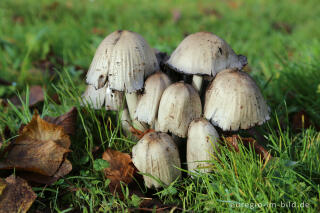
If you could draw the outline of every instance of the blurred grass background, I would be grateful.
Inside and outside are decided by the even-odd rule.
[[[80,77],[80,70],[86,72],[97,46],[106,35],[118,29],[127,29],[140,33],[154,47],[170,54],[186,35],[199,31],[210,31],[225,39],[238,54],[246,55],[248,59],[251,73],[258,80],[261,87],[265,90],[264,94],[279,103],[291,90],[297,96],[301,93],[304,97],[291,97],[301,99],[297,101],[300,109],[305,109],[303,102],[308,101],[307,110],[316,120],[320,119],[319,114],[314,110],[319,110],[319,77],[317,63],[320,53],[320,27],[320,8],[317,0],[304,1],[300,0],[263,0],[193,1],[172,1],[166,0],[154,2],[144,1],[132,1],[72,0],[62,1],[42,0],[38,1],[32,0],[1,0],[0,5],[0,48],[0,73],[1,77],[9,81],[17,82],[17,88],[22,89],[27,84],[39,83],[46,84],[54,79],[48,72],[48,63],[51,71],[55,68],[67,67],[74,75]],[[9,91],[1,91],[2,94]],[[311,103],[316,100],[316,104]],[[293,111],[299,109],[289,109]],[[311,69],[310,64],[314,65]]]
[[[205,177],[198,183],[191,180],[182,184],[186,192],[178,196],[165,190],[158,195],[161,199],[169,202],[181,199],[185,209],[201,210],[213,208],[224,195],[226,188],[230,190],[235,188],[239,196],[235,199],[242,202],[258,201],[271,197],[269,201],[281,201],[295,198],[301,201],[308,198],[319,201],[319,184],[320,170],[318,164],[320,147],[319,143],[320,109],[320,5],[318,0],[234,0],[216,1],[202,0],[198,1],[166,0],[158,1],[138,0],[27,0],[0,0],[0,78],[14,83],[10,86],[0,85],[0,98],[5,99],[14,95],[16,91],[24,93],[27,85],[42,84],[50,94],[56,87],[60,88],[59,93],[63,103],[68,102],[67,98],[72,96],[69,90],[76,90],[79,94],[85,89],[85,75],[97,47],[104,37],[115,30],[124,29],[135,31],[142,35],[152,47],[170,54],[186,35],[199,31],[210,31],[226,40],[237,53],[247,56],[249,65],[245,70],[256,79],[272,111],[272,118],[264,133],[273,151],[282,159],[303,162],[297,171],[299,175],[285,171],[286,164],[281,162],[275,176],[288,183],[274,188],[263,182],[256,188],[245,189],[249,184],[255,185],[258,175],[267,176],[274,173],[259,173],[259,165],[245,163],[238,174],[243,180],[229,187],[233,168],[221,170],[220,176]],[[293,128],[290,116],[301,111],[305,112],[311,124],[301,132],[296,133]],[[83,210],[87,206],[93,209],[100,204],[93,205],[88,199],[98,199],[96,195],[103,192],[98,191],[85,198],[86,193],[77,195],[73,204]],[[20,120],[11,111],[0,116],[2,128],[7,125],[18,130]],[[73,85],[66,83],[66,78],[58,78],[63,69],[70,76]],[[46,109],[56,112],[58,107],[45,103]],[[247,177],[250,165],[255,172],[252,177]],[[54,192],[50,201],[57,207]],[[241,162],[241,156],[233,156],[236,162]],[[81,175],[88,175],[83,166]],[[92,117],[92,129],[97,124]],[[306,192],[298,195],[297,188]],[[262,195],[254,190],[261,190],[266,193]],[[229,209],[216,207],[216,211]],[[255,193],[262,197],[254,197],[251,193]],[[312,210],[316,210],[317,206],[315,203]],[[89,187],[87,181],[82,185]],[[239,188],[247,192],[242,194]],[[213,182],[218,184],[214,189]],[[310,153],[307,158],[304,153]],[[195,192],[188,195],[188,191]],[[207,192],[211,200],[206,197]],[[91,125],[89,121],[86,125]]]

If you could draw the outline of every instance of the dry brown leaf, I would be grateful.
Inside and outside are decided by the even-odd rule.
[[[70,151],[69,148],[71,143],[68,135],[64,132],[63,127],[49,123],[41,119],[39,115],[36,112],[31,121],[22,130],[19,137],[13,142],[11,144],[4,158],[0,163],[0,169],[10,169],[14,168],[18,170],[27,171],[39,174],[46,176],[59,177],[66,174],[71,171],[71,164],[65,161],[66,159],[66,154]]]
[[[37,85],[38,86],[34,86],[30,87],[29,100],[29,105],[30,107],[33,106],[38,103],[44,101],[44,93],[42,87]],[[21,100],[20,100],[18,96],[13,96],[15,97],[10,98],[11,103],[15,105],[16,106],[22,106]],[[24,102],[25,100],[25,98],[21,98],[23,99]]]
[[[28,181],[34,183],[51,185],[52,184],[62,177],[69,173],[72,169],[72,165],[70,161],[66,159],[62,164],[58,170],[53,176],[49,176],[41,175],[36,173],[30,172],[17,172],[17,175],[22,177]]]
[[[129,154],[123,153],[115,150],[109,149],[107,149],[103,154],[102,159],[103,159],[109,162],[110,166],[109,168],[104,169],[104,173],[106,178],[110,179],[111,183],[110,181],[109,187],[111,191],[111,192],[115,192],[118,188],[120,186],[120,182],[123,182],[127,184],[131,182],[134,174],[135,173],[135,169],[133,165],[132,160]]]
[[[26,212],[27,212],[36,198],[37,197],[36,195],[28,184],[24,179],[11,175],[5,179],[5,183],[1,182],[3,186],[5,184],[4,188],[0,196],[0,213],[17,212],[21,213]]]
[[[75,133],[75,127],[77,115],[77,109],[74,107],[72,107],[68,112],[60,116],[56,117],[48,117],[50,116],[44,117],[44,120],[50,123],[64,127],[63,128],[65,133],[70,135],[74,135]]]
[[[272,156],[271,155],[267,150],[254,139],[252,138],[245,138],[238,135],[232,135],[231,137],[227,137],[225,138],[228,146],[231,147],[233,147],[236,152],[239,152],[239,147],[238,145],[239,141],[242,141],[245,146],[253,148],[257,154],[259,154],[262,158],[262,159],[266,161],[266,162],[270,160]]]
[[[307,113],[303,110],[300,111],[292,114],[290,114],[290,119],[292,126],[293,130],[297,132],[303,130],[301,129],[306,129],[310,127],[312,124],[312,122]]]

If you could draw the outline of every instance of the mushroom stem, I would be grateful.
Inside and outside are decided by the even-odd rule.
[[[126,92],[125,94],[128,108],[129,114],[132,121],[132,125],[135,126],[133,127],[141,131],[146,131],[147,129],[146,125],[144,123],[137,121],[139,120],[134,119],[134,115],[136,110],[138,100],[138,96],[136,92],[128,93]]]
[[[202,85],[203,79],[203,77],[199,75],[193,75],[192,82],[192,86],[200,93]]]

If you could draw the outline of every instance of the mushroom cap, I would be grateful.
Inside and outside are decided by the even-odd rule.
[[[201,169],[201,172],[209,172],[212,170],[209,162],[204,162],[211,160],[213,155],[215,154],[215,150],[214,146],[218,145],[219,136],[217,132],[213,126],[210,122],[203,118],[199,118],[192,121],[190,125],[188,130],[187,149],[187,162],[189,171],[194,171],[197,169]]]
[[[159,70],[159,65],[153,49],[149,46],[142,36],[134,32],[123,30],[113,32],[102,41],[97,49],[94,57],[87,74],[87,83],[93,85],[97,88],[103,87],[108,79],[108,81],[111,89],[120,91],[133,92],[143,88],[144,78],[156,71]]]
[[[269,114],[269,109],[258,87],[252,78],[247,73],[234,69],[228,69],[219,73],[208,87],[205,98],[204,115],[213,125],[218,126],[225,131],[227,130],[236,131],[239,129],[247,129],[254,126],[263,124],[265,121],[270,119]]]
[[[110,88],[108,85],[105,90],[105,106],[106,110],[112,110],[117,111],[125,106],[123,106],[124,102],[124,96],[123,92],[118,91],[110,89]]]
[[[155,123],[156,117],[158,112],[160,100],[162,95],[164,91],[171,83],[171,81],[167,75],[161,72],[156,72],[156,73],[148,77],[146,81],[145,82],[145,88],[144,93],[140,98],[136,109],[135,116],[137,120],[148,123],[150,125]]]
[[[180,167],[180,161],[178,149],[176,145],[172,139],[169,135],[165,133],[155,132],[150,132],[143,137],[132,149],[132,159],[133,163],[139,171],[143,173],[147,173],[159,179],[164,183],[168,185],[176,179],[181,173],[181,171],[174,167]],[[150,188],[153,186],[157,188],[162,186],[155,180],[147,176],[143,175],[144,180],[147,187]]]
[[[181,72],[185,74],[209,75],[214,76],[219,72],[224,69],[231,68],[238,68],[240,69],[247,64],[247,60],[245,56],[237,55],[235,53],[229,45],[224,40],[217,36],[211,33],[207,32],[200,32],[189,35],[185,38],[179,45],[172,54],[167,62],[167,65],[177,72]]]
[[[95,87],[91,85],[88,85],[85,91],[82,96],[82,102],[81,104],[83,105],[90,104],[88,105],[95,109],[101,109],[105,101],[105,92],[106,88],[104,87],[99,89],[95,89]]]
[[[198,92],[190,85],[183,82],[178,82],[169,86],[163,93],[160,102],[158,114],[158,118],[159,130],[163,132],[169,131],[178,136],[185,138],[187,134],[188,127],[192,120],[200,117],[202,113],[202,108],[200,98]]]

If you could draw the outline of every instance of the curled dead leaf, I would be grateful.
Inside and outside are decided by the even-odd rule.
[[[75,127],[77,115],[77,111],[76,107],[72,107],[68,112],[64,114],[57,117],[50,117],[48,116],[44,117],[44,120],[50,123],[64,127],[63,128],[65,133],[70,135],[74,135],[75,133]]]
[[[103,159],[109,162],[110,166],[109,168],[104,169],[104,173],[106,178],[107,178],[111,181],[109,185],[109,188],[111,192],[115,192],[119,189],[120,185],[120,182],[125,182],[123,183],[129,184],[132,180],[135,172],[135,168],[133,165],[132,160],[129,154],[123,153],[115,150],[109,149],[108,149],[103,153],[102,158]]]
[[[37,112],[36,112],[31,120],[21,131],[16,140],[11,143],[6,152],[3,159],[0,162],[0,169],[10,169],[14,168],[17,170],[27,171],[54,178],[58,178],[70,172],[72,165],[66,159],[67,152],[70,152],[69,148],[71,143],[68,135],[64,131],[64,127],[49,123],[41,119]]]
[[[32,86],[30,87],[29,98],[29,107],[33,106],[40,102],[44,101],[44,94],[43,90],[41,86],[35,85],[37,86]],[[15,97],[9,98],[10,102],[16,106],[22,106],[21,100],[20,100],[18,96],[13,96]],[[25,101],[25,97],[22,97],[23,101]]]
[[[27,212],[36,198],[37,197],[36,195],[28,184],[24,179],[12,175],[3,180],[1,180],[0,184],[0,188],[2,188],[1,192],[0,193],[0,213],[15,212],[24,213],[22,212]]]
[[[268,162],[272,157],[270,153],[261,145],[254,139],[252,138],[245,138],[238,135],[233,135],[230,137],[225,137],[228,147],[232,147],[237,152],[239,152],[239,141],[242,141],[243,143],[246,147],[250,147],[254,149],[256,153],[260,155],[264,161]]]

